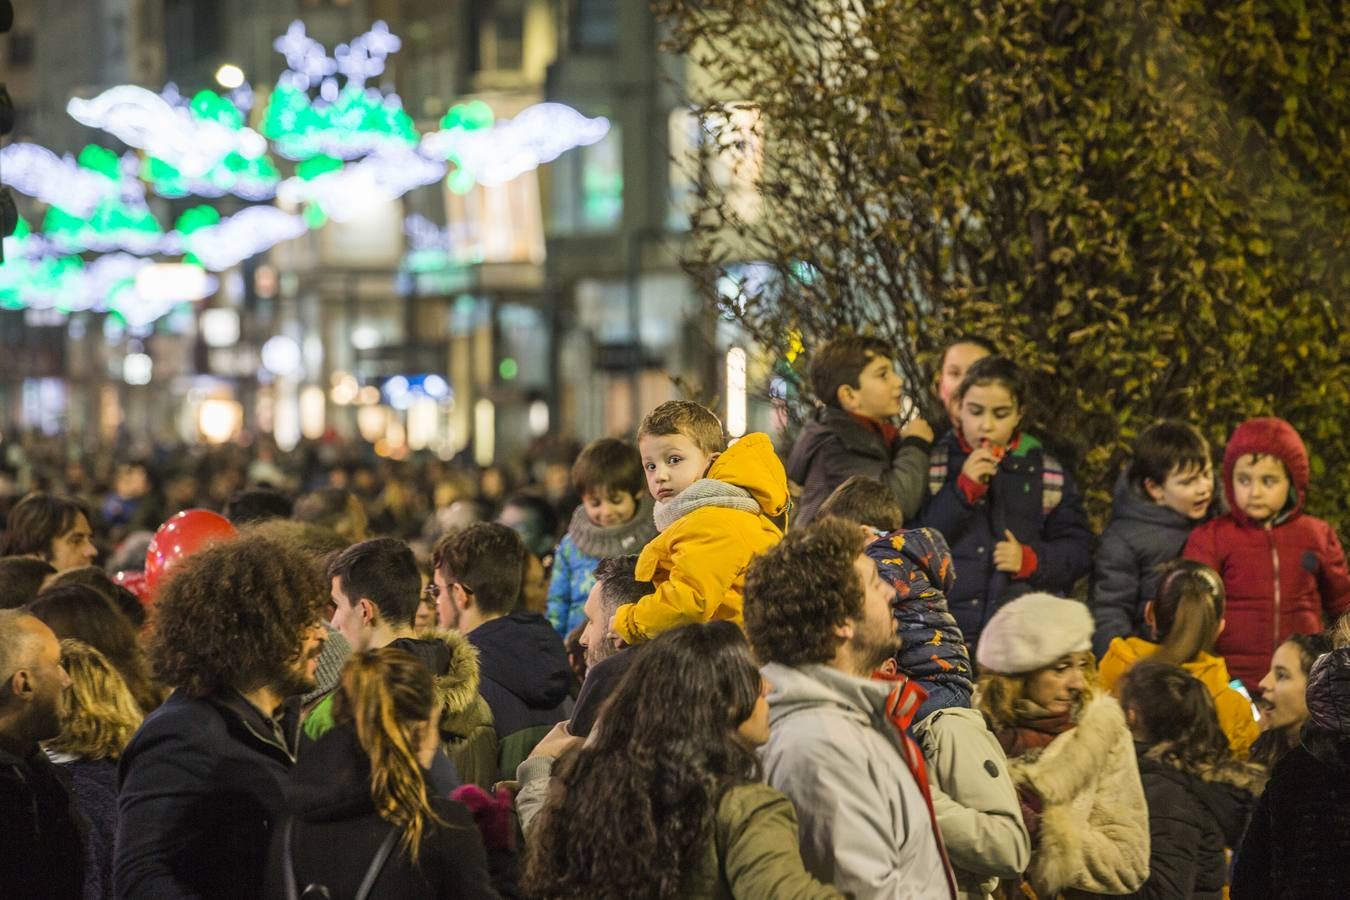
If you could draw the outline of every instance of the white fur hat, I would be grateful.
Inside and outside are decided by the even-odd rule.
[[[1007,675],[1022,674],[1046,667],[1067,654],[1090,650],[1094,624],[1091,614],[1084,603],[1054,596],[1047,593],[1030,593],[1012,600],[997,611],[980,634],[977,647],[977,663],[983,669]]]

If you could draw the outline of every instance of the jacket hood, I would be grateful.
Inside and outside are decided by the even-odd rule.
[[[539,613],[522,611],[490,621],[474,629],[467,638],[478,650],[481,677],[500,685],[532,709],[553,709],[567,696],[572,677],[563,643],[547,619]]]
[[[1309,462],[1305,446],[1296,430],[1285,420],[1274,417],[1248,419],[1236,428],[1226,447],[1223,462],[1223,478],[1225,495],[1232,515],[1243,525],[1253,523],[1235,503],[1232,478],[1235,464],[1238,459],[1254,453],[1274,456],[1282,462],[1290,476],[1293,490],[1287,508],[1277,515],[1277,519],[1286,520],[1299,513],[1303,507],[1309,481]]]
[[[417,631],[415,637],[395,639],[389,646],[409,652],[427,665],[435,677],[435,687],[446,715],[458,715],[473,705],[477,698],[480,678],[478,651],[465,637],[454,631],[436,628],[425,628]]]
[[[1345,647],[1324,655],[1316,661],[1309,675],[1306,693],[1306,700],[1309,713],[1309,724],[1324,731],[1350,737],[1350,647]]]
[[[814,458],[820,450],[835,434],[837,430],[831,425],[832,420],[847,415],[828,407],[821,407],[803,427],[791,449],[786,468],[786,474],[798,485],[805,484]]]
[[[1201,650],[1195,658],[1179,666],[1205,686],[1212,694],[1228,685],[1231,679],[1224,658]],[[1110,651],[1122,674],[1136,663],[1151,657],[1158,651],[1160,644],[1137,637],[1115,638],[1111,643]]]
[[[1259,780],[1244,771],[1221,772],[1204,775],[1184,771],[1140,751],[1138,762],[1141,777],[1155,776],[1164,779],[1185,790],[1214,817],[1222,829],[1227,847],[1238,846],[1247,823],[1248,815],[1255,799],[1253,788],[1259,790]],[[1139,750],[1145,749],[1136,745]]]
[[[1122,474],[1116,483],[1113,492],[1112,519],[1122,519],[1160,528],[1188,530],[1198,523],[1169,507],[1153,502],[1151,498],[1142,495],[1131,486],[1127,478]],[[1210,505],[1210,513],[1204,518],[1209,519],[1217,503],[1212,499]]]
[[[762,668],[763,675],[773,686],[767,697],[769,705],[771,726],[799,713],[829,706],[865,721],[884,714],[886,699],[893,685],[848,675],[824,665],[807,665],[799,667],[790,667],[771,662]]]
[[[370,760],[359,743],[352,722],[338,723],[306,750],[291,770],[285,792],[287,806],[291,813],[306,821],[331,821],[351,818],[374,812],[374,806],[370,795],[371,777]]]
[[[757,432],[746,435],[734,443],[714,461],[706,477],[737,486],[749,492],[764,514],[770,517],[780,516],[786,508],[789,497],[786,472],[767,433]]]

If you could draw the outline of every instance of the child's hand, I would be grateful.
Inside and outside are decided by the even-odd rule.
[[[987,484],[996,474],[1000,460],[994,451],[988,447],[980,447],[973,450],[962,467],[962,474],[972,481],[979,483]]]
[[[993,557],[996,570],[1012,574],[1018,573],[1021,569],[1023,561],[1023,548],[1011,531],[1005,529],[1005,540],[999,542],[994,546]]]
[[[935,437],[932,428],[921,416],[916,416],[900,428],[901,438],[917,437],[927,442],[931,443]]]
[[[606,639],[611,641],[614,648],[621,650],[629,645],[619,636],[615,630],[614,626],[617,619],[617,612],[616,615],[612,616],[607,626],[606,635]]]

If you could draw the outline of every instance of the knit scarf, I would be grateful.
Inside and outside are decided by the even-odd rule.
[[[733,509],[757,515],[762,515],[761,507],[748,490],[731,484],[713,479],[704,478],[696,481],[669,501],[663,502],[657,501],[654,505],[654,520],[658,532],[662,532],[680,518],[699,508],[710,506]]]
[[[1023,699],[1014,702],[1014,711],[1017,716],[1016,724],[998,729],[995,734],[1009,759],[1024,755],[1028,751],[1044,749],[1059,735],[1073,728],[1076,724],[1075,711],[1053,714],[1031,701]]]
[[[622,524],[609,527],[599,526],[590,521],[583,504],[574,511],[567,533],[580,552],[597,559],[626,556],[638,553],[655,534],[652,519],[652,502],[649,496],[644,496],[640,501],[633,518]]]

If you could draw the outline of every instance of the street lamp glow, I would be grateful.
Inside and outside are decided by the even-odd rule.
[[[215,79],[220,86],[228,90],[233,90],[242,86],[245,80],[244,72],[236,65],[227,63],[219,67],[215,74]]]

